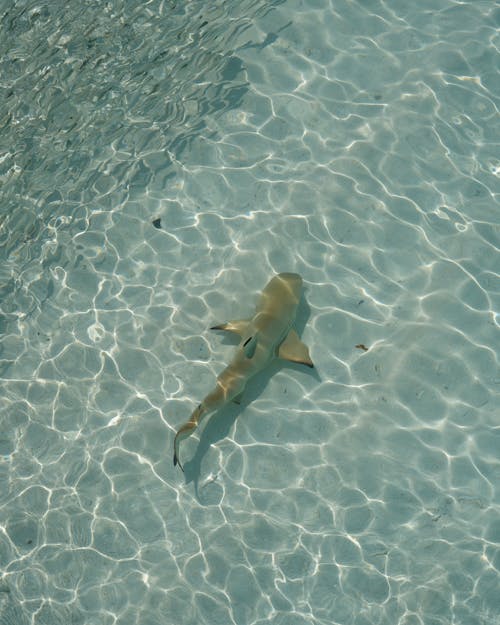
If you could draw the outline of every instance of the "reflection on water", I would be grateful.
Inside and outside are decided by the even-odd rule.
[[[498,11],[489,3],[401,4],[315,1],[282,3],[247,0],[234,6],[168,2],[49,5],[26,3],[0,10],[0,137],[0,299],[0,471],[3,483],[0,499],[0,623],[13,624],[226,624],[497,624],[500,528],[498,482],[499,309],[498,230]],[[303,275],[309,310],[299,310],[297,329],[310,349],[320,379],[279,363],[249,383],[241,406],[229,406],[184,444],[197,459],[195,475],[187,481],[172,466],[173,437],[232,356],[234,345],[209,334],[209,326],[248,315],[263,284],[281,270]]]

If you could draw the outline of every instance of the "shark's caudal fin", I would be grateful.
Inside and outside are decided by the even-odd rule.
[[[177,453],[177,451],[174,451],[174,455],[173,460],[174,467],[178,464],[182,471],[183,473],[184,471],[184,470],[179,460]]]
[[[197,407],[192,414],[190,418],[178,431],[174,440],[174,450],[173,463],[175,467],[178,463],[182,471],[185,472],[179,458],[179,452],[180,442],[189,436],[196,428],[199,423],[201,418],[206,411],[206,410],[202,402]]]
[[[179,447],[181,439],[183,433],[179,431],[176,436],[174,442],[174,452],[173,461],[174,467],[178,464],[182,471],[183,473],[184,471],[183,467],[179,459]],[[186,438],[188,436],[190,432],[185,434]],[[192,430],[196,429],[193,425]]]
[[[294,329],[291,329],[286,338],[280,346],[278,352],[278,356],[283,359],[289,361],[304,364],[310,367],[314,367],[313,363],[310,357],[308,348],[300,339]]]

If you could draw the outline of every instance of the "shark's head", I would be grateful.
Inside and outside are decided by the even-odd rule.
[[[274,279],[280,282],[290,291],[294,298],[298,300],[300,296],[301,291],[303,282],[301,276],[295,273],[279,273]]]
[[[275,340],[279,342],[283,339],[283,333],[289,329],[294,319],[296,310],[301,296],[302,278],[296,273],[280,273],[270,280],[264,289],[256,307],[256,315],[249,329],[253,332],[257,331],[266,333],[268,341]],[[252,343],[249,341],[244,343],[246,353],[252,349]],[[248,340],[248,336],[242,338]]]
[[[280,273],[271,280],[266,287],[263,292],[270,300],[288,307],[297,305],[300,299],[303,281],[299,274],[292,273]]]
[[[273,316],[279,318],[286,316],[295,314],[295,309],[299,302],[301,295],[302,279],[298,274],[292,273],[280,273],[273,278],[266,286],[257,305],[257,311],[270,313]]]

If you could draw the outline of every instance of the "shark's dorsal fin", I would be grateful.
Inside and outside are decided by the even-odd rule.
[[[231,332],[243,337],[244,334],[249,324],[249,320],[245,319],[243,320],[235,320],[213,326],[209,329],[214,330],[221,330]]]
[[[279,347],[278,356],[282,359],[306,365],[313,368],[314,366],[310,357],[308,347],[302,342],[294,329],[291,329],[286,338]]]
[[[258,340],[258,336],[256,333],[255,335],[248,338],[243,344],[243,348],[245,355],[248,359],[250,359],[254,356],[257,345]]]

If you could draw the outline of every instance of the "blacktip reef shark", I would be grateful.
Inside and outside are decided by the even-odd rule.
[[[299,338],[292,326],[294,322],[302,288],[302,278],[296,273],[280,273],[271,279],[263,291],[258,301],[254,315],[251,319],[230,321],[213,327],[210,329],[227,331],[240,335],[241,341],[233,359],[226,369],[218,376],[216,386],[196,408],[189,419],[177,432],[174,442],[174,466],[178,464],[184,470],[179,460],[179,448],[181,441],[191,435],[204,417],[215,412],[231,400],[238,403],[249,379],[264,368],[277,357],[289,361],[313,367],[308,348]]]

